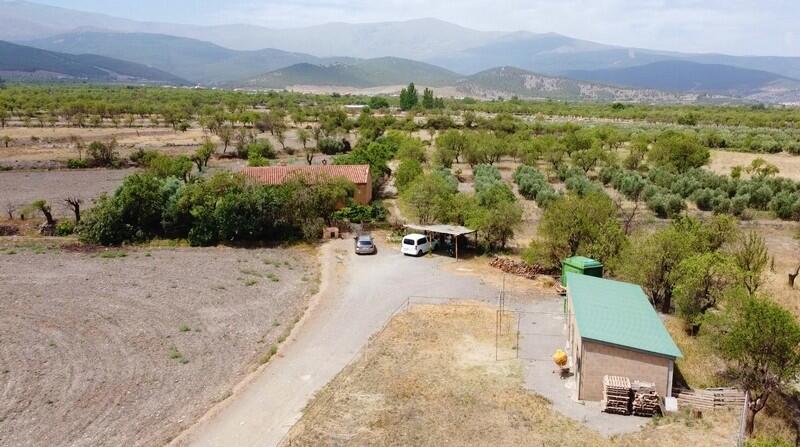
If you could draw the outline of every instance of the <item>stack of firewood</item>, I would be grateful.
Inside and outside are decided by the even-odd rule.
[[[541,273],[542,269],[537,265],[532,266],[525,263],[512,260],[513,259],[496,257],[489,262],[490,266],[500,269],[504,272],[524,277],[530,279],[535,279],[537,275]]]
[[[632,387],[634,393],[634,397],[632,407],[633,414],[639,416],[652,417],[659,409],[660,400],[654,383],[635,381]]]
[[[603,379],[603,399],[601,403],[604,412],[625,415],[629,415],[631,412],[630,406],[631,400],[631,384],[629,378],[618,376],[610,376],[606,375]]]

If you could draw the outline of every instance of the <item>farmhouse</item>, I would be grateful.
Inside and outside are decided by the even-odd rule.
[[[355,185],[356,189],[354,201],[363,205],[369,204],[372,199],[372,180],[369,165],[294,165],[289,166],[247,167],[241,171],[244,176],[253,181],[267,185],[280,185],[290,181],[297,180],[309,183],[313,183],[335,178],[343,178]]]
[[[632,382],[636,380],[654,383],[658,394],[663,397],[671,395],[675,359],[682,355],[641,288],[637,285],[573,273],[567,273],[567,325],[570,353],[574,367],[579,400],[596,401],[603,399],[603,379],[606,375],[627,377]]]

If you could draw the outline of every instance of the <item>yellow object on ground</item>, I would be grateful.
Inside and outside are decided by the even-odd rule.
[[[560,349],[554,353],[554,354],[552,358],[556,365],[560,367],[563,367],[567,365],[568,359],[567,353]]]

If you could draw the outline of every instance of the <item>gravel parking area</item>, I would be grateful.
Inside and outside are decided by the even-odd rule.
[[[272,349],[299,317],[317,286],[317,265],[313,249],[141,249],[125,251],[73,252],[67,248],[5,242],[0,242],[0,370],[0,445],[141,446],[164,445],[215,403],[230,396],[233,386],[264,361]]]

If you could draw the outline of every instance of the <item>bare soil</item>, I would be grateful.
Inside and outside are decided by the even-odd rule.
[[[82,249],[4,238],[0,247],[0,384],[0,445],[143,446],[164,445],[219,401],[228,397],[234,385],[268,358],[272,346],[282,340],[304,310],[308,298],[317,288],[317,268],[312,248],[260,249],[209,248],[205,249],[157,248],[119,251]]]
[[[303,417],[290,432],[287,444],[293,446],[350,445],[416,445],[420,446],[459,445],[503,446],[532,445],[563,446],[634,446],[647,445],[670,446],[708,446],[731,445],[735,440],[737,417],[731,412],[709,413],[697,420],[684,413],[653,421],[640,433],[607,438],[556,412],[544,398],[524,390],[519,360],[495,361],[495,308],[466,302],[465,305],[419,305],[395,317],[358,360],[343,370],[308,406]],[[501,337],[499,348],[505,358],[513,358],[513,339]]]
[[[0,210],[5,217],[9,205],[15,209],[15,216],[34,201],[42,199],[49,201],[55,215],[62,216],[71,215],[71,211],[64,203],[64,199],[70,196],[80,197],[84,202],[83,206],[86,210],[92,206],[92,200],[96,198],[102,193],[111,193],[120,185],[126,176],[137,171],[133,169],[110,170],[106,169],[89,169],[85,170],[27,171],[10,171],[0,172]]]
[[[162,127],[109,127],[93,128],[63,127],[49,128],[16,126],[0,129],[0,136],[6,135],[12,138],[8,148],[0,145],[0,166],[15,169],[54,169],[63,167],[66,161],[73,158],[79,158],[79,153],[70,137],[78,137],[86,147],[93,141],[108,142],[115,138],[118,144],[118,155],[125,160],[138,149],[156,150],[167,155],[191,155],[208,138],[217,143],[219,155],[223,153],[223,145],[218,137],[212,135],[194,123],[192,128],[184,132]],[[301,144],[297,139],[295,130],[285,132],[285,151],[275,136],[268,133],[257,134],[257,138],[270,140],[278,153],[281,162],[292,163],[305,163]],[[210,165],[226,167],[234,160],[226,159],[213,159]],[[227,154],[236,151],[233,143],[227,149]],[[80,156],[86,158],[85,147]],[[324,157],[318,153],[317,163]]]

